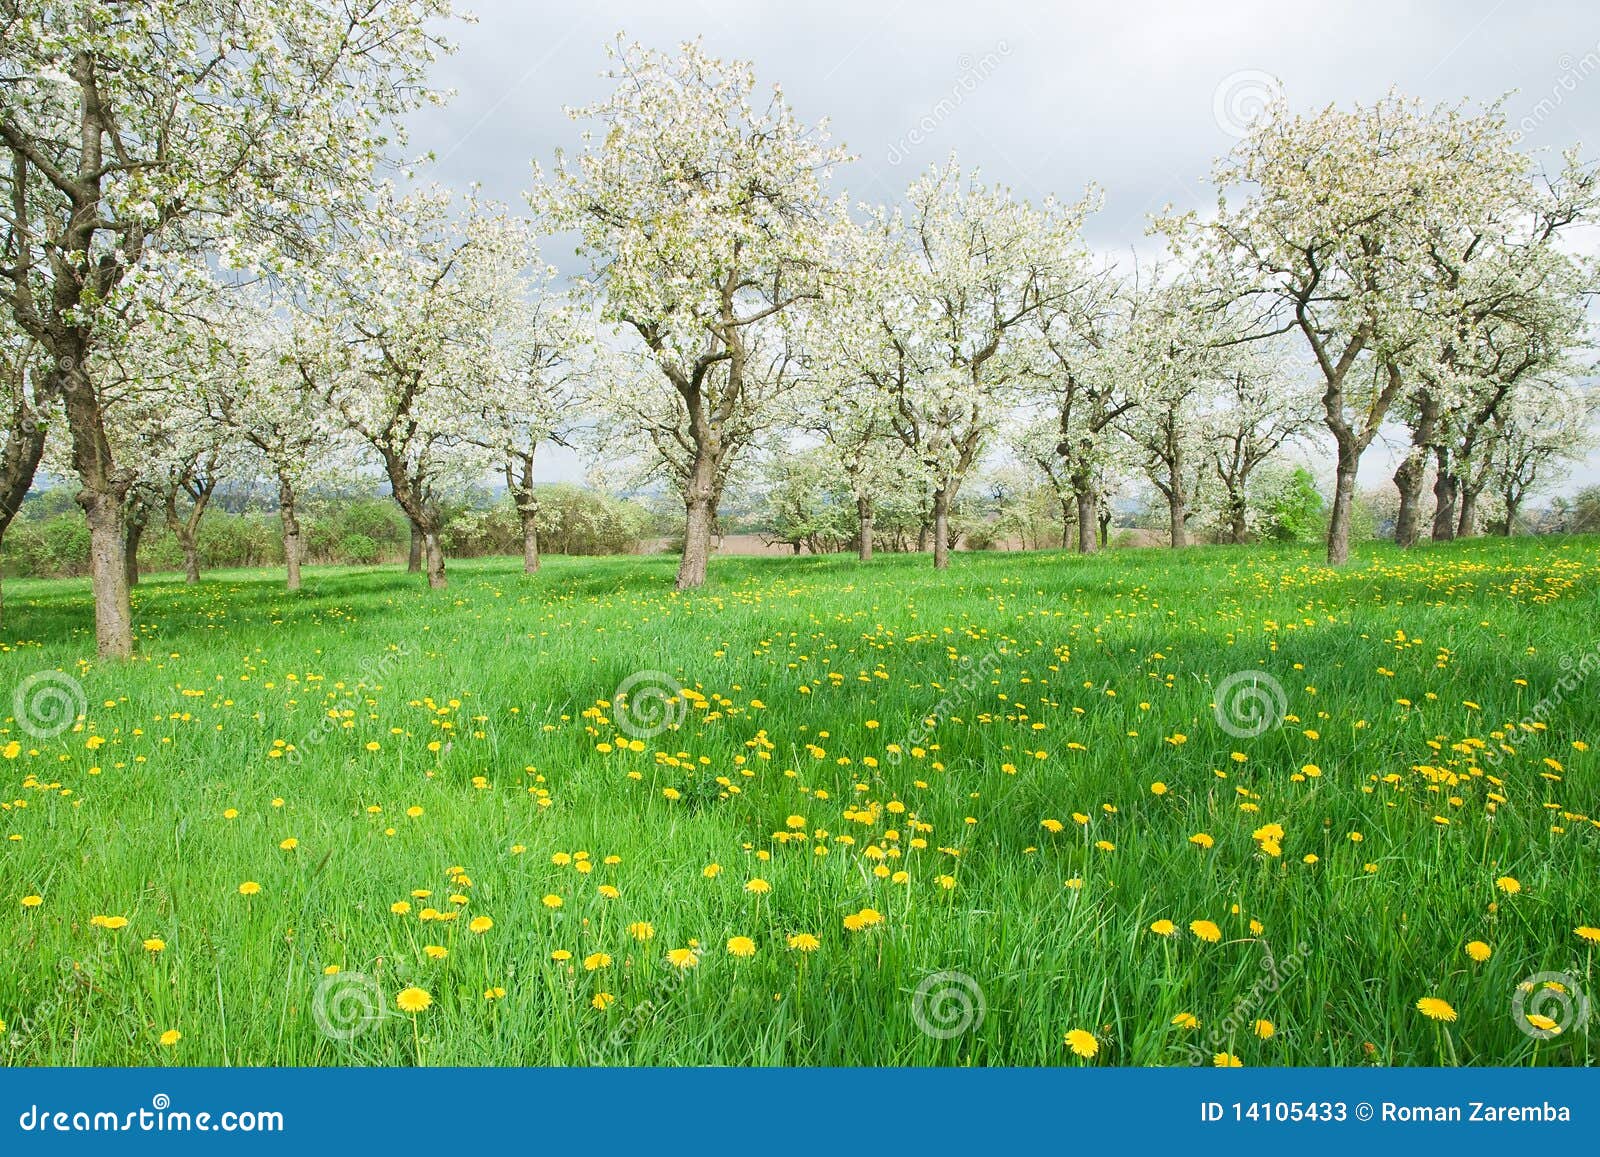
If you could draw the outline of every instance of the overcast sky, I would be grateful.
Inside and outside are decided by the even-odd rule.
[[[833,135],[857,157],[837,178],[856,200],[882,201],[897,198],[916,171],[956,151],[963,162],[1031,197],[1076,197],[1090,181],[1105,190],[1105,207],[1088,225],[1089,243],[1106,252],[1148,251],[1145,217],[1169,204],[1183,208],[1208,202],[1203,179],[1268,86],[1281,83],[1292,108],[1374,100],[1393,86],[1429,102],[1508,97],[1508,115],[1533,150],[1583,142],[1590,157],[1600,148],[1600,5],[1585,3],[1480,2],[1295,4],[1227,2],[1181,4],[1124,0],[1091,4],[883,2],[728,3],[723,0],[656,0],[652,3],[547,3],[542,0],[464,0],[480,23],[454,29],[461,51],[440,64],[436,82],[458,92],[449,104],[414,118],[412,146],[438,154],[436,179],[459,188],[478,181],[489,195],[520,208],[534,158],[548,164],[556,147],[575,147],[578,128],[563,111],[603,95],[604,46],[619,33],[663,49],[700,36],[714,54],[751,60],[761,83],[780,82],[803,120],[829,119]],[[1375,484],[1388,468],[1377,446],[1363,484]],[[559,476],[578,477],[574,461],[550,463]],[[1573,481],[1600,481],[1593,461]],[[546,258],[570,269],[571,255],[551,251]]]

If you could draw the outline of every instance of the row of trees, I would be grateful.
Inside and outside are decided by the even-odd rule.
[[[375,467],[404,515],[430,586],[446,585],[441,515],[448,495],[497,472],[520,514],[526,569],[538,569],[537,451],[551,440],[586,443],[636,484],[664,484],[681,498],[686,522],[678,588],[704,582],[718,510],[731,481],[774,439],[815,448],[854,499],[858,550],[870,557],[877,506],[908,493],[924,499],[935,567],[948,565],[951,508],[979,465],[1003,445],[1040,472],[1091,551],[1108,492],[1129,469],[1142,473],[1168,504],[1172,545],[1183,545],[1199,487],[1221,487],[1231,536],[1243,537],[1252,478],[1287,445],[1320,424],[1337,453],[1327,557],[1345,561],[1358,462],[1386,425],[1403,421],[1414,443],[1400,474],[1402,542],[1415,542],[1422,477],[1436,475],[1435,537],[1474,530],[1477,500],[1496,478],[1526,476],[1521,495],[1587,435],[1588,404],[1577,383],[1594,271],[1564,241],[1595,209],[1596,173],[1569,154],[1554,173],[1534,169],[1494,107],[1426,109],[1392,94],[1372,105],[1295,117],[1280,103],[1216,170],[1216,212],[1165,215],[1152,224],[1167,246],[1159,262],[1132,270],[1098,262],[1081,238],[1099,195],[1033,204],[950,160],[916,180],[899,206],[851,206],[831,185],[847,155],[741,63],[716,60],[693,43],[670,55],[619,42],[612,51],[614,94],[573,114],[587,125],[579,152],[535,173],[526,213],[383,173],[401,116],[422,101],[448,1],[347,4],[188,0],[60,6],[39,0],[6,6],[0,139],[7,151],[0,280],[10,410],[0,494],[7,520],[41,464],[76,476],[89,531],[100,653],[129,654],[128,561],[144,522],[158,514],[192,560],[194,536],[222,476],[249,468],[275,483],[289,587],[300,584],[299,497],[311,479]],[[587,271],[564,286],[537,255],[540,235],[574,236]]]

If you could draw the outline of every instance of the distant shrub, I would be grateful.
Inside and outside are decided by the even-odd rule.
[[[341,539],[339,545],[339,554],[348,562],[355,564],[371,564],[377,562],[379,557],[379,547],[376,541],[368,535],[354,532]]]

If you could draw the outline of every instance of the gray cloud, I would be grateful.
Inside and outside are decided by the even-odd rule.
[[[751,59],[762,82],[780,82],[804,118],[829,117],[834,135],[859,158],[838,174],[839,185],[860,200],[892,200],[916,171],[953,151],[1028,196],[1076,196],[1091,180],[1106,189],[1106,208],[1091,222],[1089,240],[1110,253],[1144,247],[1145,216],[1170,203],[1182,208],[1206,203],[1203,177],[1234,141],[1216,115],[1218,85],[1242,73],[1276,77],[1296,108],[1373,99],[1393,85],[1428,101],[1490,100],[1513,91],[1506,107],[1530,147],[1556,150],[1595,135],[1600,122],[1600,22],[1591,3],[1351,3],[1324,5],[1242,2],[1205,5],[1128,0],[1116,3],[848,3],[820,0],[797,4],[687,0],[579,5],[532,0],[468,0],[480,23],[455,29],[461,51],[440,64],[438,82],[459,91],[450,105],[422,113],[412,122],[412,146],[438,154],[437,179],[459,187],[478,181],[489,195],[519,206],[535,158],[548,165],[557,147],[576,147],[578,128],[563,112],[603,94],[604,45],[620,31],[658,47],[701,36],[716,54]],[[546,258],[572,270],[572,254],[552,250]]]

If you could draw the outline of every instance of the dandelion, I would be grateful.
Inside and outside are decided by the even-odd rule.
[[[1482,941],[1475,940],[1467,943],[1464,949],[1467,956],[1475,962],[1480,963],[1487,961],[1492,956],[1492,950],[1489,944]]]
[[[238,885],[238,893],[245,896],[249,896],[257,894],[261,891],[261,886],[258,882],[246,880]]]
[[[1522,890],[1522,886],[1516,878],[1509,876],[1503,876],[1496,879],[1495,884],[1500,891],[1508,895],[1516,895]]]
[[[633,939],[642,943],[651,940],[655,934],[654,926],[648,921],[636,921],[627,926],[626,931]]]
[[[1169,937],[1173,935],[1177,930],[1174,922],[1167,919],[1161,919],[1154,922],[1150,925],[1150,931],[1158,936]]]
[[[166,946],[166,942],[162,939],[157,937],[153,937],[142,940],[142,947],[148,952],[152,954],[157,954],[165,950]]]
[[[808,933],[791,934],[787,939],[788,946],[792,950],[804,953],[810,953],[816,951],[820,946],[820,941],[815,935]]]
[[[1253,1031],[1258,1038],[1262,1040],[1267,1040],[1271,1038],[1275,1035],[1276,1029],[1272,1021],[1264,1019],[1257,1019],[1253,1025]]]
[[[1232,1067],[1242,1067],[1242,1062],[1240,1058],[1233,1054],[1225,1052],[1220,1052],[1213,1055],[1212,1062],[1213,1067],[1223,1068]]]
[[[601,992],[595,994],[591,1000],[591,1006],[597,1010],[603,1011],[610,1007],[615,1002],[616,998],[612,993],[606,992]]]
[[[753,878],[744,885],[744,890],[749,893],[759,895],[768,893],[771,889],[771,885],[765,879],[757,878]]]
[[[1589,926],[1580,926],[1574,929],[1574,933],[1581,939],[1592,944],[1600,944],[1600,928]]]
[[[1205,850],[1211,849],[1214,845],[1214,839],[1210,834],[1203,832],[1199,832],[1188,837],[1188,842],[1195,846]]]
[[[1191,922],[1189,928],[1194,935],[1201,940],[1208,943],[1218,943],[1221,938],[1221,930],[1217,924],[1209,920],[1199,919]]]
[[[698,963],[698,954],[694,948],[680,948],[670,950],[668,954],[668,960],[671,965],[681,970],[686,970],[696,967]]]
[[[1457,1018],[1457,1014],[1454,1008],[1445,1000],[1435,997],[1423,997],[1417,1001],[1415,1007],[1425,1016],[1436,1021],[1447,1022],[1454,1022]]]
[[[1171,1025],[1187,1030],[1193,1030],[1200,1027],[1200,1021],[1193,1013],[1185,1011],[1177,1013],[1170,1021]]]
[[[290,851],[295,850],[299,844],[298,838],[290,837],[281,841],[278,846],[281,850]]]
[[[553,962],[562,963],[570,960],[574,954],[571,951],[563,949],[559,949],[551,951],[550,958]]]
[[[401,990],[395,997],[396,1005],[402,1012],[414,1015],[426,1010],[433,1004],[433,999],[430,993],[421,988],[413,986]]]
[[[586,971],[595,971],[609,968],[613,964],[613,959],[609,954],[602,952],[596,952],[584,957],[583,964]]]
[[[485,989],[483,995],[484,999],[491,1001],[502,999],[506,994],[506,990],[502,987],[496,986]]]
[[[43,904],[43,900],[41,896],[34,894],[23,896],[20,902],[22,907],[27,908],[36,908]]]
[[[726,946],[728,953],[736,957],[750,957],[756,954],[756,944],[752,938],[745,936],[735,936],[728,940]]]
[[[431,959],[438,960],[448,957],[448,951],[445,947],[438,945],[426,945],[423,950],[425,955]]]
[[[560,908],[563,904],[563,898],[556,894],[553,893],[544,895],[541,901],[545,907],[552,910]]]
[[[182,1038],[182,1032],[176,1029],[168,1029],[161,1033],[159,1039],[159,1044],[164,1047],[174,1047]]]
[[[390,906],[390,911],[395,914],[400,915],[405,915],[411,913],[412,907],[409,901],[402,900],[394,902]]]
[[[1094,1058],[1099,1052],[1099,1040],[1090,1032],[1083,1029],[1073,1029],[1066,1033],[1064,1039],[1072,1052],[1081,1058],[1088,1059]]]
[[[120,916],[98,916],[91,918],[90,925],[97,925],[108,930],[115,931],[126,927],[129,923],[128,918]]]

